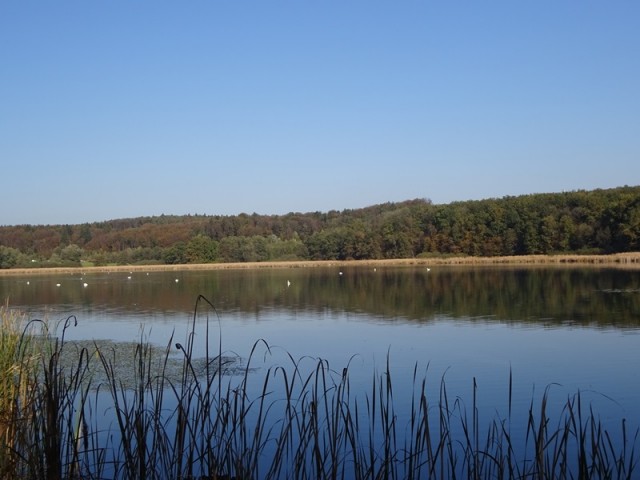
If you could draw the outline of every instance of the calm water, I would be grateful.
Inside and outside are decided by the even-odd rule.
[[[637,428],[640,412],[640,271],[607,269],[451,267],[421,268],[348,268],[333,268],[106,274],[0,277],[0,298],[26,311],[30,318],[62,319],[73,313],[79,324],[67,332],[68,338],[128,341],[139,339],[142,324],[151,341],[165,346],[174,331],[175,341],[184,341],[199,293],[216,305],[217,314],[204,306],[197,314],[197,348],[204,352],[206,321],[211,327],[210,341],[216,345],[221,334],[223,350],[246,358],[257,339],[264,339],[273,349],[268,361],[287,363],[287,356],[324,358],[338,372],[349,363],[352,384],[368,392],[373,373],[383,371],[389,358],[398,403],[411,396],[413,368],[417,365],[436,397],[443,375],[450,395],[469,403],[474,377],[478,384],[479,406],[492,416],[496,411],[502,414],[507,404],[509,373],[513,371],[515,407],[524,417],[530,402],[551,385],[552,398],[561,403],[578,390],[593,405],[604,423],[615,425],[625,417]]]

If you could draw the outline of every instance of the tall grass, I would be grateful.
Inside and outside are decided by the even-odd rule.
[[[10,452],[7,450],[11,448],[16,427],[17,407],[15,400],[25,394],[17,377],[19,367],[18,358],[18,351],[20,347],[20,325],[23,320],[22,316],[9,310],[6,305],[0,307],[1,324],[0,329],[0,439],[2,447],[0,451],[0,474],[3,476],[12,470]]]
[[[398,413],[389,361],[383,371],[373,373],[369,392],[352,390],[349,364],[341,371],[332,370],[326,361],[288,356],[284,366],[261,361],[273,352],[268,343],[258,339],[241,369],[230,374],[220,338],[214,346],[209,344],[211,321],[204,322],[204,359],[196,357],[196,321],[201,310],[216,311],[204,297],[199,297],[184,345],[170,338],[162,352],[150,347],[143,335],[128,359],[117,358],[116,351],[96,345],[90,349],[65,340],[65,332],[75,324],[75,318],[66,319],[56,337],[46,329],[41,358],[35,365],[22,346],[35,336],[27,333],[41,323],[32,321],[18,337],[11,372],[18,370],[25,389],[11,383],[11,405],[21,406],[11,416],[2,440],[3,478],[242,479],[414,479],[434,478],[511,479],[599,478],[632,479],[638,470],[638,431],[629,432],[623,419],[618,439],[611,436],[578,392],[566,399],[559,415],[549,413],[550,390],[546,390],[539,401],[531,401],[526,418],[513,418],[512,379],[510,375],[506,417],[481,418],[478,402],[479,389],[475,379],[469,408],[458,398],[450,400],[444,378],[440,383],[437,398],[427,397],[427,378],[415,367],[408,415]],[[120,378],[117,362],[130,362],[132,379]],[[180,376],[171,375],[169,365],[178,354],[182,367]],[[101,369],[101,382],[92,378],[96,369]]]

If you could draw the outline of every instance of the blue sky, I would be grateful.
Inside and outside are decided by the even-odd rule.
[[[361,207],[391,201],[426,197],[436,203],[534,193],[640,184],[640,1],[561,1],[239,1],[8,1],[0,2],[0,224],[61,224],[160,214],[277,214]]]

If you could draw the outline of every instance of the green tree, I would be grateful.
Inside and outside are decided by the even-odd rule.
[[[540,245],[542,253],[550,253],[557,249],[558,243],[557,238],[559,234],[559,227],[555,217],[552,215],[547,215],[542,220],[540,239]]]
[[[108,256],[105,252],[101,251],[97,251],[99,252],[95,252],[91,258],[91,260],[95,266],[103,266],[108,264]]]
[[[241,237],[235,236],[228,236],[220,239],[218,250],[218,256],[221,261],[226,262],[241,262],[243,255],[243,241]]]
[[[203,234],[198,234],[187,243],[185,250],[185,258],[188,263],[210,263],[216,260],[218,252],[218,242]]]
[[[85,223],[81,225],[79,234],[79,238],[81,241],[83,245],[88,243],[92,239],[91,228],[89,224]]]
[[[82,256],[84,252],[82,248],[75,244],[70,244],[60,249],[59,254],[58,254],[61,261],[68,264],[80,265]]]
[[[627,194],[622,196],[606,210],[605,215],[606,219],[605,224],[611,230],[611,241],[610,250],[616,252],[620,252],[636,250],[640,249],[640,196]]]
[[[301,260],[307,258],[308,254],[307,246],[299,239],[295,231],[292,239],[284,240],[275,236],[271,237],[267,245],[268,256],[269,260],[281,261],[286,260],[290,261],[295,260]]]
[[[339,229],[333,228],[334,229],[325,230],[315,233],[308,238],[307,242],[307,246],[310,258],[314,260],[340,260],[344,259],[344,239],[342,234]]]
[[[255,253],[255,261],[269,261],[268,241],[265,237],[258,235],[255,236],[251,237],[251,243],[253,246],[253,250]]]
[[[407,258],[414,257],[419,249],[422,233],[418,227],[418,220],[414,216],[411,208],[405,206],[396,210],[384,213],[381,218],[380,238],[381,244],[381,253],[386,258]]]
[[[73,227],[70,225],[63,225],[60,229],[60,244],[63,245],[68,245],[71,241],[73,234]]]
[[[183,264],[187,263],[186,258],[186,246],[184,242],[178,242],[172,246],[165,249],[163,256],[163,260],[165,264]]]
[[[0,269],[7,269],[15,267],[17,265],[20,254],[18,250],[0,245]]]

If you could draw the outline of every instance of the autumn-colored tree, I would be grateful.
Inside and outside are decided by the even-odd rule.
[[[423,254],[512,255],[565,252],[592,253],[640,250],[640,187],[625,187],[611,189],[527,195],[435,205],[424,199],[384,203],[363,208],[280,215],[241,214],[234,216],[209,216],[201,215],[141,217],[78,225],[24,225],[0,227],[0,246],[5,247],[3,264],[16,266],[26,258],[40,260],[40,264],[78,261],[77,249],[81,249],[82,258],[105,263],[151,263],[163,261],[170,263],[222,261],[260,261],[278,259],[362,259],[412,257]]]

